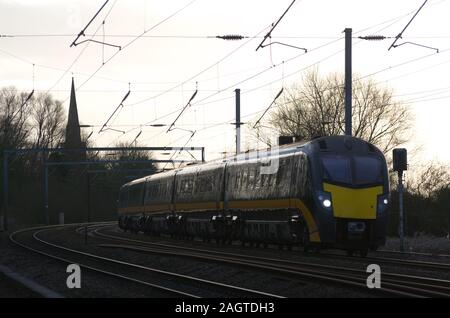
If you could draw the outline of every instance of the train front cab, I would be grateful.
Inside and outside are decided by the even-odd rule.
[[[368,249],[376,250],[380,246],[384,245],[385,241],[389,188],[386,163],[384,157],[380,151],[371,145],[359,139],[347,137],[344,143],[336,141],[333,147],[333,138],[329,146],[335,148],[334,151],[320,151],[317,159],[319,175],[317,179],[319,189],[316,194],[316,203],[322,240],[322,244],[345,250],[350,255],[359,250],[362,256],[366,255]]]

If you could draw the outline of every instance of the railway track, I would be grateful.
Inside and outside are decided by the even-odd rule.
[[[175,245],[149,242],[121,237],[100,232],[100,228],[96,228],[91,233],[98,237],[121,242],[126,244],[103,244],[102,247],[125,249],[148,253],[187,257],[217,262],[227,263],[257,269],[308,279],[320,280],[367,289],[366,280],[368,274],[364,271],[351,268],[311,263],[276,259],[233,253],[215,251],[190,247],[184,247]],[[390,295],[418,297],[450,297],[450,281],[417,276],[382,272],[382,286],[381,291]],[[363,260],[371,260],[384,263],[418,266],[430,268],[449,269],[447,264],[414,261],[397,260],[385,258],[367,258]],[[326,256],[340,257],[340,255],[331,254]],[[341,256],[348,259],[349,257]]]
[[[379,264],[387,265],[387,264],[403,266],[410,266],[422,269],[439,270],[443,271],[450,272],[450,263],[438,262],[433,262],[417,260],[412,260],[395,258],[375,256],[371,256],[362,258],[355,256],[350,256],[334,253],[317,253],[313,255],[322,258],[328,258],[348,260],[367,263],[368,261],[373,262]],[[421,256],[432,256],[432,254],[426,254]],[[441,257],[445,257],[448,255],[442,254]],[[138,241],[135,243],[142,242],[146,242],[144,241]]]
[[[152,288],[162,292],[164,296],[187,297],[197,298],[206,297],[272,297],[281,298],[282,296],[213,281],[166,271],[120,260],[106,257],[56,244],[46,240],[41,237],[44,232],[54,230],[63,226],[48,226],[21,230],[13,233],[9,237],[11,242],[28,250],[64,263],[72,264],[75,263],[84,268],[104,275],[142,286]],[[103,223],[89,225],[89,227],[104,226],[108,224]],[[72,225],[73,226],[80,228],[79,224]],[[149,276],[153,276],[150,280]]]
[[[390,254],[395,255],[414,256],[420,256],[433,257],[446,258],[450,258],[450,254],[429,253],[417,252],[403,252],[399,251],[383,250],[379,250],[376,252]]]

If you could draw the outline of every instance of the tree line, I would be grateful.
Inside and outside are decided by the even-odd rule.
[[[118,164],[114,163],[101,163],[102,160],[149,160],[152,156],[147,152],[128,151],[110,153],[86,153],[86,159],[97,163],[80,166],[66,165],[48,166],[48,211],[44,205],[44,162],[49,161],[63,163],[70,159],[65,152],[37,152],[8,156],[8,213],[12,224],[33,224],[46,222],[46,213],[51,223],[56,223],[60,213],[64,213],[66,222],[81,222],[87,220],[87,211],[91,210],[90,220],[114,220],[116,216],[116,202],[120,186],[130,180],[156,171],[155,165],[139,163]],[[64,148],[67,118],[62,103],[47,93],[30,94],[18,91],[15,87],[5,87],[0,89],[0,158],[3,163],[4,150],[36,148]],[[82,135],[82,139],[88,147],[93,145]],[[2,209],[5,209],[3,194],[0,198]],[[116,147],[126,147],[131,145],[117,143]],[[0,175],[3,181],[4,172],[1,168]],[[3,193],[4,186],[2,181],[1,188]]]

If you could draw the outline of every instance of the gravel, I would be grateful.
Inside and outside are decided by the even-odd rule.
[[[421,235],[416,237],[405,237],[405,251],[409,252],[424,253],[441,254],[445,254],[450,255],[450,238]],[[389,237],[386,242],[386,246],[382,249],[393,251],[399,251],[400,242],[399,238]]]

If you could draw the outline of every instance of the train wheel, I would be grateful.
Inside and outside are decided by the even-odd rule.
[[[363,258],[367,257],[368,251],[367,249],[363,249],[358,252],[360,252],[360,256]]]

